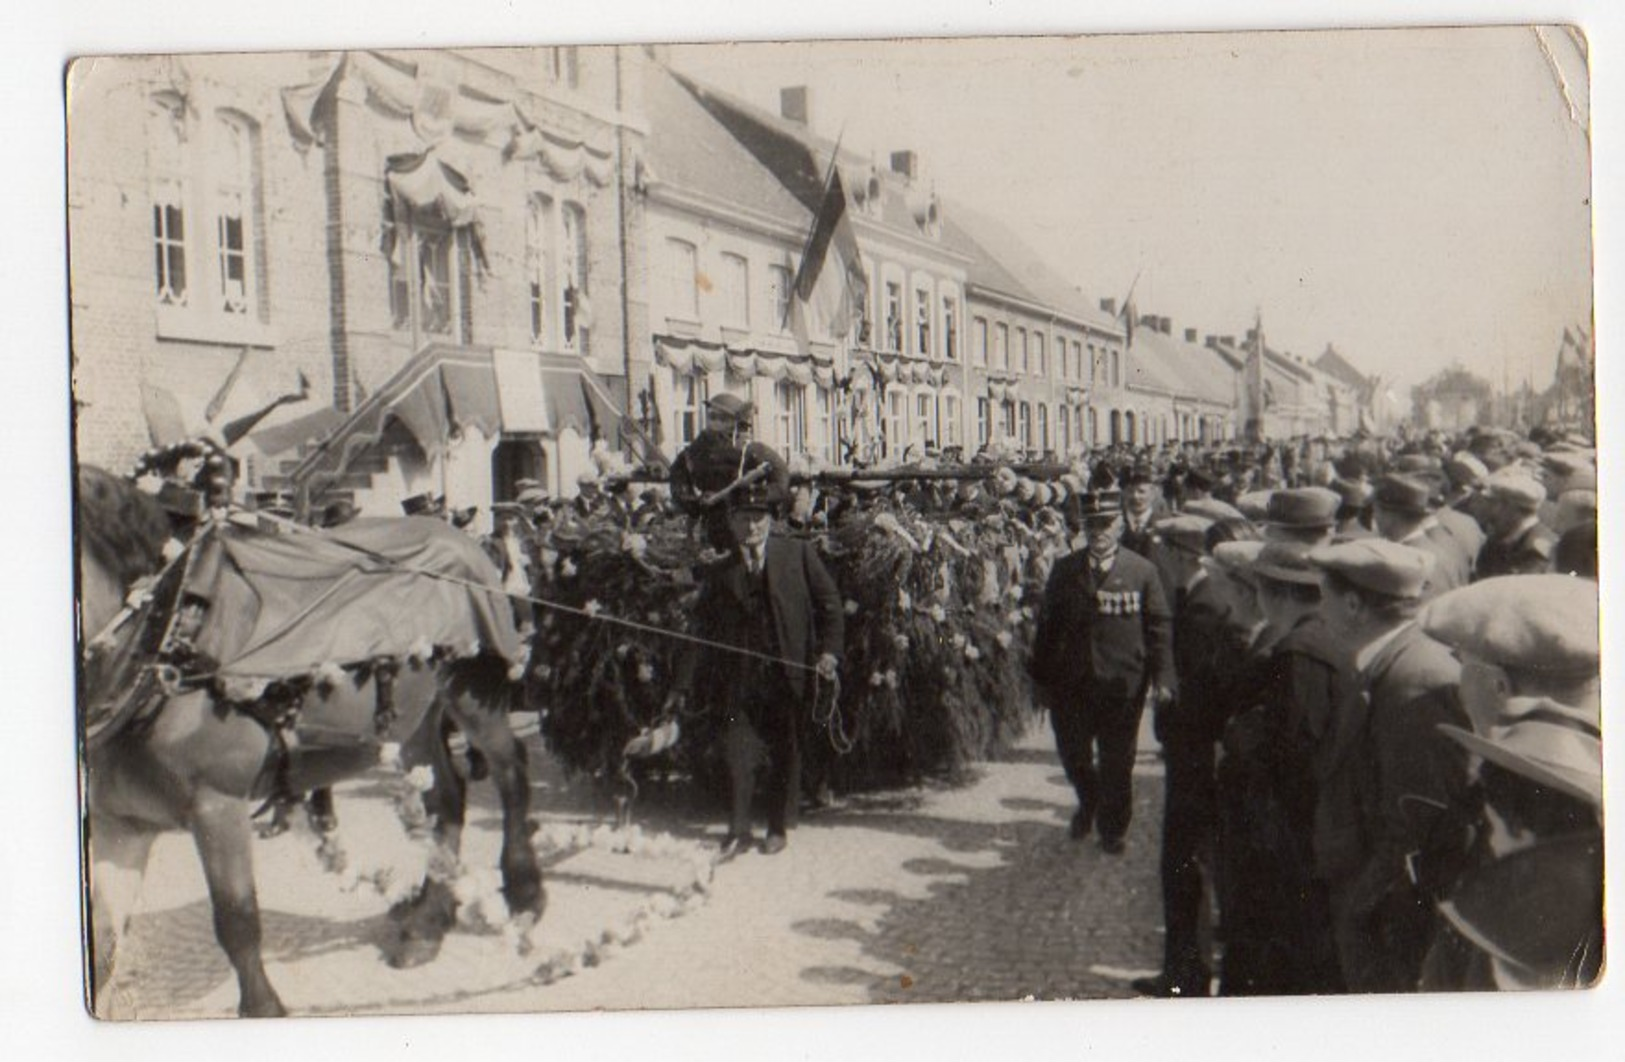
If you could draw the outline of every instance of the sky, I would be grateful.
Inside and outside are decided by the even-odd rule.
[[[1313,359],[1330,343],[1360,368],[1405,389],[1449,365],[1461,364],[1494,383],[1550,382],[1564,327],[1591,322],[1590,170],[1587,84],[1582,53],[1561,28],[1545,31],[1546,49],[1565,74],[1576,122],[1533,29],[1477,29],[1001,38],[967,41],[805,42],[678,47],[672,65],[775,110],[781,85],[809,85],[814,129],[887,163],[891,150],[914,149],[941,194],[998,216],[1090,297],[1123,297],[1132,286],[1139,311],[1173,317],[1175,328],[1238,335],[1261,317],[1270,346]]]

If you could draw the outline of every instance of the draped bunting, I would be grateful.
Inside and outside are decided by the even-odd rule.
[[[833,360],[779,352],[742,348],[731,348],[702,340],[677,337],[655,336],[655,362],[682,375],[696,372],[711,374],[725,369],[735,376],[745,378],[758,377],[804,385],[815,383],[824,387],[834,386],[835,375]]]
[[[545,131],[530,120],[516,103],[458,83],[455,68],[449,61],[431,56],[416,64],[378,53],[363,51],[318,57],[313,66],[311,81],[280,90],[290,134],[299,148],[325,143],[316,118],[324,101],[347,75],[353,75],[364,88],[367,106],[391,118],[410,121],[422,140],[432,145],[448,142],[453,133],[483,141],[505,134],[504,160],[537,158],[553,178],[566,183],[583,175],[598,188],[609,184],[615,173],[613,146],[606,134],[594,142]]]
[[[456,169],[439,158],[436,149],[432,148],[418,155],[393,156],[387,161],[385,183],[392,196],[400,199],[414,210],[436,213],[454,228],[470,225],[476,221],[476,200],[468,180]]]

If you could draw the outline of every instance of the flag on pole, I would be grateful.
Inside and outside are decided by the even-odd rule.
[[[850,331],[857,314],[866,301],[868,286],[852,224],[847,212],[847,198],[838,168],[832,159],[822,199],[816,212],[793,285],[787,309],[788,322],[801,353],[808,354],[811,320],[815,317],[827,323],[829,335],[843,340]]]

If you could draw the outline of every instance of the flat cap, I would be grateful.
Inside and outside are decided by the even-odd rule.
[[[1154,469],[1149,464],[1138,462],[1122,470],[1119,481],[1125,486],[1155,483]]]
[[[1323,570],[1335,573],[1357,587],[1394,598],[1408,599],[1419,598],[1432,569],[1432,556],[1426,552],[1378,538],[1352,540],[1313,549],[1308,556],[1310,562]]]
[[[1240,510],[1216,498],[1204,498],[1189,501],[1184,503],[1181,511],[1186,514],[1201,517],[1214,522],[1232,520],[1239,521],[1247,519]]]
[[[1258,575],[1280,582],[1308,585],[1319,584],[1319,569],[1309,562],[1308,556],[1311,547],[1301,543],[1281,542],[1268,542],[1259,552],[1252,566],[1254,572]]]
[[[1363,480],[1352,480],[1338,476],[1331,481],[1329,488],[1337,493],[1342,505],[1358,509],[1363,508],[1371,503],[1374,493],[1373,488]]]
[[[1333,526],[1343,499],[1338,493],[1323,487],[1306,487],[1274,491],[1269,497],[1266,507],[1266,522],[1273,526],[1289,528],[1323,528]]]
[[[1259,490],[1241,494],[1236,501],[1236,506],[1246,518],[1256,521],[1263,521],[1267,518],[1269,506],[1269,500],[1272,490]]]
[[[1452,456],[1446,464],[1446,472],[1451,481],[1459,485],[1480,485],[1489,475],[1489,469],[1477,456],[1467,451],[1459,451]]]
[[[1389,474],[1380,478],[1375,485],[1374,503],[1377,507],[1415,515],[1425,515],[1433,510],[1431,502],[1433,490],[1429,484],[1412,476],[1400,474]]]
[[[1206,534],[1214,521],[1195,515],[1183,513],[1155,523],[1155,529],[1165,543],[1185,552],[1199,555],[1205,553]]]
[[[1440,459],[1431,455],[1419,453],[1414,453],[1398,456],[1392,466],[1394,471],[1403,474],[1436,474],[1444,471],[1444,466]]]
[[[1250,584],[1253,580],[1253,566],[1265,543],[1255,540],[1218,543],[1210,556],[1202,559],[1202,565],[1205,569],[1239,579]]]
[[[1491,496],[1519,506],[1533,512],[1547,497],[1546,489],[1533,475],[1524,470],[1510,466],[1494,473],[1486,482],[1486,489]]]
[[[1559,674],[1595,673],[1599,666],[1599,611],[1596,583],[1560,574],[1497,576],[1448,592],[1428,603],[1418,619],[1424,631],[1435,639],[1478,658],[1515,670],[1536,670]]]

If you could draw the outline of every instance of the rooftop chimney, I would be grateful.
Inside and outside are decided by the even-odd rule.
[[[913,180],[918,175],[918,159],[916,154],[913,150],[893,151],[890,157],[890,164],[892,171]]]
[[[1102,298],[1099,302],[1100,309],[1107,314],[1116,317],[1117,313],[1116,302],[1114,298]]]
[[[1187,327],[1184,331],[1185,342],[1189,344],[1196,344],[1198,341],[1198,329]]]
[[[1158,318],[1158,328],[1161,333],[1165,335],[1172,335],[1172,318],[1164,315]]]
[[[780,95],[781,117],[804,126],[810,125],[810,90],[805,84],[781,88]]]

